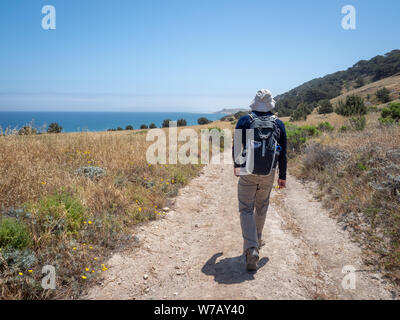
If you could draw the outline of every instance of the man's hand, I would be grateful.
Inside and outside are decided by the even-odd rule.
[[[280,189],[286,188],[286,180],[278,179],[278,185]]]
[[[234,168],[234,174],[236,177],[240,177],[240,169],[242,168],[238,167],[236,168]]]

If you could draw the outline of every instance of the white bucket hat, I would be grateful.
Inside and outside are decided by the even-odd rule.
[[[273,98],[272,94],[269,90],[265,89],[260,89],[257,93],[255,97],[250,106],[251,110],[256,111],[263,112],[267,112],[272,111],[275,107],[276,102]]]

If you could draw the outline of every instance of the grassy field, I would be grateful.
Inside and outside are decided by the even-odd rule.
[[[106,259],[113,250],[127,243],[135,243],[135,225],[169,214],[163,209],[182,187],[199,174],[202,165],[148,165],[145,156],[150,142],[146,142],[146,130],[138,131],[0,136],[0,299],[45,299],[78,297],[82,289],[96,279],[97,274],[107,271]],[[394,282],[400,283],[400,130],[399,124],[383,125],[378,121],[380,112],[367,113],[365,129],[353,129],[349,119],[336,114],[320,115],[313,113],[304,121],[287,124],[289,142],[290,172],[302,180],[317,182],[314,194],[351,233],[364,249],[367,262],[374,268],[383,269]],[[42,268],[45,264],[56,267],[57,290],[42,290]],[[217,122],[208,125],[193,127],[197,130],[210,128],[233,128],[234,122]],[[86,167],[97,167],[100,171],[82,170]],[[340,130],[345,125],[347,130]]]
[[[202,165],[149,165],[146,160],[146,151],[151,142],[146,142],[146,131],[124,131],[120,132],[51,134],[22,136],[16,135],[0,136],[0,299],[30,299],[69,298],[78,296],[82,287],[96,277],[97,273],[106,272],[105,259],[112,250],[133,237],[135,225],[168,214],[162,209],[169,204],[169,198],[174,197],[179,189],[199,174]],[[41,286],[42,268],[45,264],[56,267],[57,290],[43,290]],[[196,130],[212,127],[230,127],[229,123],[218,122],[205,126],[195,126]],[[101,168],[94,171],[92,167]]]
[[[378,121],[380,113],[376,112],[367,114],[365,129],[361,130],[350,129],[345,131],[338,130],[344,125],[350,128],[349,119],[335,114],[322,115],[314,114],[310,115],[306,121],[294,122],[296,126],[317,126],[322,122],[329,122],[334,128],[327,131],[318,132],[308,139],[299,152],[290,154],[289,171],[297,177],[307,182],[316,182],[313,192],[316,198],[320,199],[344,228],[350,230],[355,240],[360,243],[365,252],[366,262],[374,269],[382,269],[393,282],[400,284],[400,128],[399,124],[383,125]]]

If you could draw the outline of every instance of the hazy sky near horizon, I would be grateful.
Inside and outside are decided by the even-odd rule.
[[[276,95],[282,93],[314,78],[348,68],[358,61],[399,49],[400,0],[351,0],[347,1],[295,0],[270,1],[266,0],[113,0],[14,0],[1,2],[0,11],[0,111],[24,110],[47,111],[163,111],[211,112],[226,107],[247,107],[259,88],[268,88]],[[341,25],[343,6],[350,4],[356,8],[357,30],[344,30]],[[53,5],[56,10],[56,30],[43,30],[41,25],[44,15],[41,11],[44,5]]]

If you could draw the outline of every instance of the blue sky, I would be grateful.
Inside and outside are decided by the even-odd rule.
[[[400,0],[350,0],[346,1],[296,0],[269,1],[265,0],[145,0],[141,1],[129,0],[14,0],[0,2],[0,110],[87,111],[185,111],[206,112],[228,107],[247,107],[258,88],[269,88],[276,95],[284,92],[313,78],[348,68],[358,61],[399,48],[400,13]],[[352,4],[357,10],[357,30],[344,30],[341,26],[342,6]],[[56,9],[56,30],[43,30],[41,26],[42,15],[41,10],[44,5],[53,5]]]

